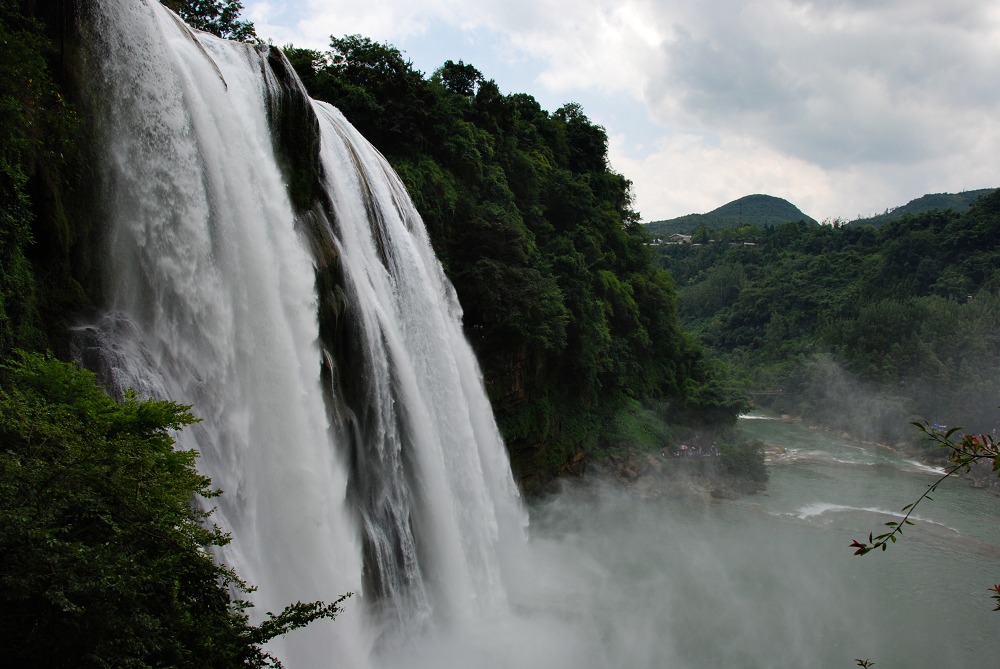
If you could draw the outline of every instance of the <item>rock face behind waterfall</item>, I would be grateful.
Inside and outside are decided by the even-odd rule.
[[[525,519],[474,357],[462,336],[460,308],[404,189],[383,158],[331,106],[310,101],[281,51],[195,34],[155,0],[78,1],[49,6],[66,28],[64,59],[86,127],[94,168],[87,182],[95,272],[88,290],[103,313],[78,328],[77,351],[113,385],[130,386],[192,405],[204,422],[182,435],[182,447],[199,449],[203,469],[224,492],[215,517],[235,538],[222,558],[258,587],[258,609],[272,611],[293,600],[330,599],[347,590],[359,592],[350,611],[330,629],[308,630],[275,650],[292,665],[319,666],[335,655],[341,664],[365,666],[377,640],[388,643],[414,626],[455,624],[505,602],[504,557],[521,545]]]

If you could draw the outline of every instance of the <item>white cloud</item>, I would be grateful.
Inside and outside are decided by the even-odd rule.
[[[438,35],[461,35],[490,44],[475,51],[475,65],[488,76],[520,74],[514,79],[539,99],[582,100],[586,114],[605,125],[612,136],[613,165],[636,183],[637,204],[647,220],[709,210],[742,195],[758,191],[788,198],[813,217],[853,217],[882,210],[927,192],[1000,185],[996,157],[1000,152],[1000,7],[992,0],[714,0],[484,0],[474,3],[451,0],[391,0],[369,3],[340,0],[244,2],[260,33],[277,42],[324,48],[331,34],[358,33],[405,48],[409,57],[420,59],[406,44],[426,46]],[[642,157],[625,153],[640,145],[646,146]]]
[[[435,21],[449,22],[449,6],[456,3],[449,0],[410,0],[406,2],[357,2],[353,0],[279,0],[257,1],[250,0],[243,3],[249,19],[255,22],[258,34],[278,44],[293,43],[297,46],[321,49],[328,47],[331,35],[361,34],[377,40],[394,42],[416,34],[425,33]]]
[[[827,167],[864,162],[905,162],[940,149],[935,135],[952,133],[953,123],[942,122],[941,105],[959,124],[966,111],[963,105],[979,96],[990,104],[1000,101],[1000,95],[990,83],[998,73],[982,68],[982,47],[974,40],[990,38],[990,32],[981,26],[970,32],[958,18],[947,21],[930,11],[940,3],[910,2],[894,14],[887,14],[883,3],[734,3],[742,11],[722,12],[711,22],[705,15],[692,15],[665,46],[659,62],[660,77],[647,100],[658,116],[691,127],[727,128],[758,137],[777,148]],[[1000,45],[994,24],[991,54],[990,62],[998,63]]]
[[[593,1],[585,3],[555,0],[551,2],[533,2],[532,23],[526,22],[523,15],[510,15],[507,9],[484,18],[479,25],[487,25],[506,33],[511,47],[546,65],[538,77],[539,83],[551,91],[564,92],[592,89],[608,94],[629,94],[635,101],[641,98],[647,77],[643,67],[655,54],[664,38],[653,11],[654,2]]]

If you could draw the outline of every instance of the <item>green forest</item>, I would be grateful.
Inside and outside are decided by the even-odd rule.
[[[683,326],[729,361],[750,382],[756,402],[784,412],[807,417],[867,438],[894,440],[915,437],[908,422],[919,419],[989,432],[996,426],[997,411],[1000,316],[1000,192],[992,192],[961,213],[948,209],[906,214],[877,227],[865,222],[829,226],[793,220],[776,226],[728,228],[712,231],[713,241],[702,244],[665,244],[657,247],[662,267],[669,269],[679,288],[679,312]]]

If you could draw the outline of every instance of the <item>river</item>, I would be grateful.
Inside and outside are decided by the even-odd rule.
[[[765,492],[733,501],[702,499],[640,499],[619,487],[577,484],[531,509],[530,542],[510,594],[512,614],[448,633],[430,634],[384,657],[391,666],[404,658],[409,667],[458,666],[500,667],[747,668],[855,667],[855,658],[868,658],[880,668],[993,668],[1000,657],[1000,612],[993,612],[988,589],[1000,575],[1000,499],[957,480],[944,483],[932,501],[922,503],[904,538],[887,552],[855,557],[849,543],[879,528],[935,480],[935,470],[873,445],[850,441],[794,423],[758,416],[739,421],[745,433],[786,451],[770,460],[771,479]]]

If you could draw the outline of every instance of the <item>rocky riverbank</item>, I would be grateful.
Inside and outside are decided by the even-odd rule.
[[[582,454],[572,462],[572,469],[565,473],[575,477],[617,484],[646,499],[690,497],[701,497],[719,499],[732,499],[762,491],[765,487],[764,483],[734,476],[726,472],[718,456],[678,456],[664,450],[657,452],[645,452],[634,449],[625,449],[619,453],[609,454],[599,459],[588,459]]]
[[[939,447],[915,428],[913,438],[906,440],[898,440],[891,443],[883,441],[872,441],[846,431],[811,421],[805,417],[794,417],[782,414],[781,419],[795,421],[810,429],[836,435],[844,439],[866,444],[872,444],[889,450],[903,457],[910,458],[930,466],[946,469],[949,464],[947,449]],[[1000,496],[1000,477],[992,467],[992,462],[984,460],[973,464],[968,471],[958,471],[953,477],[965,480],[970,487],[985,490]],[[765,450],[766,456],[771,457],[769,445]]]

